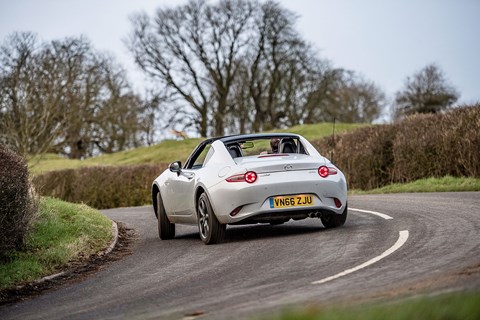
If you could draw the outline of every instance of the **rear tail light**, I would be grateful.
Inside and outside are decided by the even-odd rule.
[[[245,177],[244,174],[238,174],[240,175],[235,175],[230,177],[225,180],[228,182],[243,182],[245,181]]]
[[[250,171],[246,173],[245,174],[245,181],[248,183],[254,183],[257,179],[257,174],[255,172],[251,171]]]
[[[233,217],[237,215],[243,207],[243,206],[244,205],[240,206],[233,210],[230,214],[231,217]]]
[[[249,171],[244,174],[240,174],[232,176],[226,179],[227,182],[241,182],[254,183],[257,179],[257,175],[256,173],[252,171]]]
[[[325,178],[329,176],[329,175],[333,175],[337,174],[337,169],[333,168],[334,167],[320,166],[318,169],[318,173],[321,177]]]
[[[340,208],[342,205],[341,201],[337,198],[333,198],[335,205],[337,208]]]

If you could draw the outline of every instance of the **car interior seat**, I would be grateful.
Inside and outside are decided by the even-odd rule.
[[[234,158],[242,157],[242,154],[241,149],[239,145],[232,145],[228,147],[228,150],[233,159]]]
[[[294,141],[290,138],[284,138],[280,141],[279,152],[280,153],[296,153],[296,146]]]

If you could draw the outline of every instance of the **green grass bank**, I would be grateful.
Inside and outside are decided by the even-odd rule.
[[[398,183],[392,184],[379,188],[363,191],[365,190],[354,189],[349,191],[350,194],[375,194],[398,193],[410,193],[433,192],[453,192],[476,191],[480,191],[480,178],[462,177],[457,177],[445,176],[447,177],[435,178],[436,177],[421,179],[407,183]]]
[[[387,302],[345,307],[336,306],[323,308],[317,307],[286,309],[278,317],[266,317],[262,320],[368,320],[382,320],[384,319],[395,320],[473,320],[480,319],[480,293],[470,292],[466,293],[453,293],[436,296],[428,296],[405,299],[394,302]]]
[[[72,204],[51,198],[41,198],[39,212],[31,233],[27,236],[26,250],[12,252],[9,256],[9,260],[4,263],[0,264],[0,290],[24,283],[33,281],[40,278],[60,271],[69,263],[83,258],[87,258],[91,255],[99,252],[108,245],[112,239],[111,226],[111,221],[99,212],[85,205]]]

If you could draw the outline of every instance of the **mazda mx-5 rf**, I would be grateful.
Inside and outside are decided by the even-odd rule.
[[[154,180],[152,187],[152,196],[154,211],[157,218],[160,239],[172,239],[175,235],[175,224],[191,224],[198,225],[200,237],[206,245],[221,242],[226,232],[226,225],[260,223],[281,224],[292,219],[319,218],[326,228],[340,227],[345,223],[347,215],[347,187],[344,175],[339,169],[323,156],[301,135],[286,133],[270,133],[227,136],[207,139],[200,143],[193,151],[183,166],[180,161],[175,161],[159,176]]]

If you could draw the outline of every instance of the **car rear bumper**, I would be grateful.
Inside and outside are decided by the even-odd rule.
[[[259,174],[256,182],[251,184],[244,182],[231,182],[223,181],[209,189],[209,197],[219,222],[225,224],[239,223],[244,220],[248,222],[278,220],[293,218],[304,218],[308,216],[319,216],[323,214],[341,214],[344,210],[347,200],[347,190],[344,175],[340,172],[327,178],[321,178],[315,170],[305,170],[303,171],[291,171],[263,174]],[[313,195],[313,205],[306,207],[271,208],[270,198],[276,196],[299,195]],[[333,198],[340,200],[341,206],[337,207]],[[237,208],[238,212],[232,214]]]

